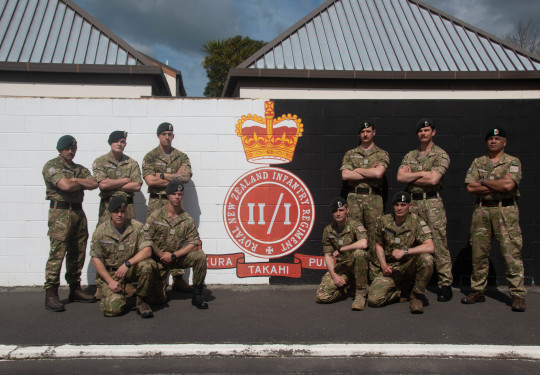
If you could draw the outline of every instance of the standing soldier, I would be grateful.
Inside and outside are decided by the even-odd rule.
[[[207,309],[208,305],[204,300],[202,294],[207,270],[206,255],[199,246],[201,242],[195,223],[188,213],[183,210],[182,203],[184,192],[184,187],[178,180],[169,181],[165,191],[168,199],[168,205],[156,211],[148,217],[145,229],[147,239],[152,241],[154,256],[158,261],[160,277],[160,285],[156,289],[153,298],[156,302],[166,303],[166,296],[165,292],[167,277],[171,269],[184,269],[193,266],[193,291],[192,304],[200,309]]]
[[[342,179],[347,182],[349,189],[347,200],[351,218],[358,221],[364,225],[367,231],[370,241],[369,246],[373,252],[374,246],[372,239],[377,221],[382,215],[384,211],[384,207],[382,197],[382,179],[390,161],[388,152],[381,149],[376,146],[373,139],[376,133],[375,126],[372,122],[364,121],[359,130],[359,135],[361,142],[359,146],[346,152],[341,168]]]
[[[447,153],[433,142],[433,138],[436,134],[434,123],[428,119],[422,119],[417,124],[417,134],[420,141],[420,147],[406,154],[398,170],[397,181],[408,184],[408,192],[411,193],[413,203],[411,211],[416,214],[427,223],[432,233],[435,250],[434,254],[435,264],[438,275],[438,284],[437,301],[442,302],[450,301],[453,296],[451,286],[453,281],[452,270],[452,262],[447,242],[446,229],[447,220],[443,203],[439,193],[443,189],[442,180],[450,164],[450,159]]]
[[[110,218],[110,214],[107,209],[110,199],[114,196],[121,196],[125,198],[127,202],[126,214],[128,219],[135,219],[135,214],[133,200],[134,193],[140,190],[143,182],[141,176],[139,166],[137,162],[123,153],[126,146],[127,131],[113,131],[110,135],[108,141],[111,148],[110,152],[101,156],[94,161],[93,168],[94,175],[99,185],[101,200],[99,210],[99,218],[98,225]]]
[[[352,310],[364,310],[367,296],[369,265],[369,254],[367,250],[367,237],[365,227],[359,222],[348,218],[349,209],[346,201],[340,197],[335,197],[330,204],[330,211],[334,221],[324,229],[322,241],[325,260],[328,271],[323,277],[317,292],[316,303],[331,303],[346,298],[351,290],[355,290],[355,298],[352,305]]]
[[[70,287],[69,302],[95,302],[95,298],[82,290],[80,284],[80,278],[86,255],[86,246],[88,237],[87,220],[82,205],[85,190],[92,190],[97,188],[97,182],[87,168],[73,162],[77,149],[77,143],[74,137],[70,135],[64,135],[57,142],[58,157],[46,162],[42,172],[46,187],[46,199],[50,201],[48,220],[50,243],[50,253],[47,261],[45,274],[46,280],[44,286],[46,293],[45,305],[47,309],[57,312],[66,310],[64,306],[60,301],[58,294],[59,280],[63,260],[66,256],[66,271],[65,278]]]
[[[473,213],[471,226],[472,266],[471,284],[472,292],[461,301],[465,304],[472,304],[485,301],[485,293],[489,268],[489,255],[492,237],[497,240],[505,262],[505,275],[509,285],[509,291],[512,298],[511,311],[522,312],[526,310],[524,279],[524,269],[521,255],[522,243],[522,237],[519,222],[519,212],[516,202],[520,195],[518,187],[522,177],[521,163],[519,159],[503,152],[506,145],[506,134],[504,129],[499,128],[490,130],[486,135],[488,154],[477,158],[473,161],[467,173],[465,181],[468,192],[477,196],[477,203]]]
[[[159,140],[159,146],[155,148],[146,154],[143,160],[142,167],[143,177],[148,187],[148,192],[150,196],[148,206],[147,217],[168,204],[167,196],[165,192],[168,183],[174,180],[178,180],[184,184],[190,181],[192,175],[192,171],[190,161],[186,154],[172,147],[172,142],[174,138],[174,129],[172,124],[165,122],[159,125],[157,129],[157,136]],[[192,287],[187,284],[183,278],[184,273],[184,269],[172,269],[171,272],[173,279],[172,289],[183,292],[192,292]]]
[[[431,231],[427,224],[416,215],[410,212],[411,206],[411,196],[406,192],[399,192],[394,195],[392,201],[394,213],[383,216],[379,221],[375,236],[377,261],[373,260],[370,269],[372,282],[369,288],[368,304],[372,307],[380,307],[407,296],[400,293],[404,281],[413,281],[414,285],[410,297],[410,312],[414,314],[423,314],[423,296],[433,272],[433,258],[434,246],[431,236]]]
[[[153,317],[153,312],[147,302],[157,277],[157,264],[151,259],[152,253],[151,242],[145,239],[142,224],[134,219],[126,219],[126,212],[127,202],[124,197],[112,197],[109,203],[108,208],[112,218],[99,225],[93,233],[91,250],[92,262],[97,272],[96,283],[101,291],[101,309],[106,317],[116,316],[122,314],[126,303],[126,284],[133,282],[138,282],[136,292],[137,296],[136,309],[143,319]]]

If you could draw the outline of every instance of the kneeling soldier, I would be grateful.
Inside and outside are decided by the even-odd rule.
[[[147,301],[158,276],[157,271],[157,264],[151,259],[152,251],[150,241],[145,240],[144,236],[143,225],[134,219],[126,219],[126,212],[127,200],[123,197],[112,197],[108,206],[111,218],[98,226],[93,234],[91,252],[92,262],[97,272],[96,283],[102,292],[101,301],[101,308],[105,316],[116,316],[122,314],[126,303],[126,295],[131,282],[138,282],[136,292],[137,296],[136,309],[143,319],[153,317],[153,312]]]
[[[423,314],[423,305],[422,298],[433,271],[433,258],[434,246],[431,237],[431,232],[427,224],[416,215],[409,212],[411,207],[411,198],[408,192],[398,192],[393,197],[393,214],[384,215],[380,220],[375,235],[377,261],[373,260],[370,266],[370,276],[372,280],[369,290],[368,304],[372,307],[379,307],[400,299],[400,287],[405,280],[412,280],[414,284],[410,298],[410,312],[416,314]]]
[[[155,289],[155,300],[163,303],[167,302],[165,292],[168,275],[171,269],[188,268],[193,266],[193,291],[192,304],[200,309],[207,309],[208,305],[203,299],[202,292],[207,271],[206,254],[198,247],[201,243],[198,231],[193,220],[189,214],[183,210],[182,201],[184,193],[184,188],[180,181],[173,180],[166,186],[166,193],[168,200],[168,204],[150,215],[145,226],[146,238],[152,242],[154,257],[157,258],[161,285]]]
[[[316,303],[331,303],[347,297],[350,290],[356,290],[355,297],[352,306],[352,310],[364,310],[366,301],[368,281],[369,253],[367,249],[367,237],[366,230],[361,223],[348,218],[349,209],[346,201],[340,197],[335,197],[330,204],[330,208],[334,221],[325,228],[323,234],[323,250],[328,271],[323,277],[316,296]],[[334,256],[336,260],[334,265]]]

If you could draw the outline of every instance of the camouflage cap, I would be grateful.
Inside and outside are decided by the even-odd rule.
[[[160,124],[157,129],[157,135],[158,135],[165,131],[174,131],[174,129],[173,125],[167,122],[164,122]]]
[[[330,212],[333,213],[337,211],[338,209],[344,206],[347,206],[347,202],[344,198],[340,197],[335,197],[331,200],[330,205]]]
[[[423,118],[418,121],[416,125],[416,132],[418,133],[420,130],[421,129],[425,127],[430,127],[433,129],[435,129],[435,125],[431,119]]]
[[[109,136],[108,141],[109,144],[116,142],[121,139],[123,138],[127,138],[128,133],[126,131],[122,131],[118,130],[117,131],[113,131]]]
[[[490,137],[494,136],[498,136],[506,138],[506,133],[504,129],[500,128],[494,128],[487,132],[487,133],[485,137],[486,142]]]
[[[403,202],[410,203],[411,201],[411,197],[409,193],[405,191],[400,191],[396,193],[395,193],[392,198],[392,204],[394,204],[398,202]]]
[[[124,197],[120,196],[115,196],[110,199],[108,209],[110,213],[115,212],[119,209],[121,208],[125,208],[127,204],[127,200]]]
[[[181,182],[177,180],[174,180],[169,182],[166,188],[166,194],[168,195],[173,193],[177,191],[181,191],[180,192],[184,191],[184,187],[182,183]]]
[[[375,129],[375,124],[372,122],[365,120],[361,123],[358,133],[359,133],[364,129],[371,127],[373,129]]]
[[[71,146],[75,146],[77,145],[77,141],[76,140],[73,136],[69,135],[65,135],[61,137],[60,137],[57,143],[56,149],[59,151],[63,150]]]

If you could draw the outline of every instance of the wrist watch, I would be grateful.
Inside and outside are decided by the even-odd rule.
[[[171,252],[171,257],[172,261],[175,261],[177,258],[176,254],[173,252],[172,254]]]
[[[483,178],[481,180],[481,185],[484,186],[485,186],[485,182],[486,180],[487,179]]]
[[[403,250],[405,254],[408,254],[409,249],[406,247],[405,246]]]
[[[131,266],[131,264],[128,259],[127,261],[126,259],[125,263],[124,263],[127,268],[130,268]]]
[[[161,173],[160,176],[161,179],[165,179],[164,173]]]

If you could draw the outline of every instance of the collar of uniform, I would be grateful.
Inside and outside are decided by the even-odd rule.
[[[113,226],[110,220],[108,222],[107,232],[105,234],[110,237],[120,242],[121,242],[128,236],[133,232],[133,228],[131,224],[131,219],[126,219],[126,226],[124,232],[120,235],[122,236],[118,237],[117,232]]]
[[[61,164],[66,167],[72,169],[74,168],[75,164],[73,161],[71,164],[67,162],[59,155],[57,157],[60,163]]]
[[[331,226],[333,233],[339,236],[349,232],[351,231],[350,228],[350,218],[347,218],[343,231],[339,232],[338,229],[337,224],[334,220]]]
[[[152,150],[152,152],[153,156],[163,161],[167,162],[169,161],[165,159],[164,155],[159,146]],[[171,162],[176,159],[181,155],[179,150],[175,149],[177,148],[172,147],[170,162]]]
[[[107,159],[111,162],[118,165],[123,163],[127,161],[130,158],[125,154],[123,152],[121,160],[119,162],[115,157],[111,150],[107,155]]]

